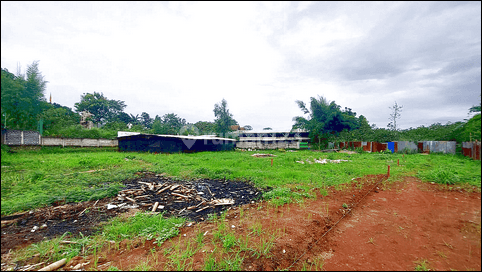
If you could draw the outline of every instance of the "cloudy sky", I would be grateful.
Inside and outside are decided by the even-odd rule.
[[[18,63],[23,70],[35,60],[39,60],[39,68],[47,81],[46,99],[52,94],[53,102],[73,108],[83,93],[102,92],[107,98],[125,101],[127,113],[140,114],[145,111],[152,117],[174,112],[189,122],[214,121],[214,105],[226,98],[230,112],[241,125],[251,125],[256,131],[268,126],[278,130],[289,130],[293,124],[292,117],[302,115],[294,100],[309,101],[310,97],[323,96],[366,117],[370,123],[385,128],[389,122],[390,108],[395,102],[404,107],[398,123],[402,129],[424,125],[461,121],[467,118],[469,108],[480,103],[481,79],[481,2],[475,2],[187,2],[9,2],[1,1],[1,66],[16,74]]]

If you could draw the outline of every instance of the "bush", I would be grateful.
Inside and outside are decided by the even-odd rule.
[[[85,129],[79,124],[73,125],[62,129],[55,133],[50,134],[49,136],[52,137],[76,138],[80,138],[101,139],[115,139],[117,136],[117,130],[111,130],[100,128]]]

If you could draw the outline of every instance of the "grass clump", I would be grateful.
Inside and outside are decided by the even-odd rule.
[[[76,256],[88,254],[94,250],[102,246],[103,242],[102,239],[84,236],[81,232],[78,237],[73,237],[67,238],[71,234],[67,232],[56,238],[49,240],[45,240],[38,243],[35,243],[27,247],[15,251],[15,257],[14,262],[18,262],[21,263],[29,260],[35,257],[45,262],[54,262],[67,257],[67,261]],[[66,239],[71,243],[63,243]]]
[[[305,192],[309,189],[305,188],[301,188],[302,192],[296,192],[292,191],[289,187],[280,187],[272,190],[263,194],[263,198],[266,200],[270,200],[271,203],[276,207],[281,206],[285,204],[292,203],[294,199],[295,200],[300,200],[304,198],[305,197],[312,197],[309,193]]]
[[[103,236],[108,240],[120,241],[124,239],[130,239],[136,237],[144,237],[148,240],[155,239],[157,244],[160,245],[166,240],[176,236],[179,234],[179,229],[184,224],[185,219],[181,217],[174,217],[164,218],[162,212],[161,214],[153,215],[146,213],[137,213],[135,216],[127,218],[115,217],[110,223],[105,225],[103,231]]]
[[[430,267],[427,259],[421,259],[414,262],[416,265],[414,269],[416,271],[428,271],[433,270]]]

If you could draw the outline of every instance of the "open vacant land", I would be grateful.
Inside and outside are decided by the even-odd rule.
[[[47,148],[30,150],[2,148],[2,270],[35,270],[66,257],[62,270],[361,270],[481,270],[481,164],[466,157],[440,154],[340,153],[325,153],[308,150],[293,152],[280,150],[261,152],[272,156],[252,156],[260,152],[208,152],[185,154],[122,153],[112,149],[64,148]]]

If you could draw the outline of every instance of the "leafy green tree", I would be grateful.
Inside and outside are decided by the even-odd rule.
[[[129,123],[131,123],[133,125],[140,125],[141,123],[141,118],[138,113],[137,115],[136,113],[136,115],[130,114],[130,119]]]
[[[215,118],[216,132],[220,137],[226,136],[227,132],[231,131],[229,126],[238,125],[238,122],[234,119],[232,114],[231,114],[227,108],[227,101],[223,98],[221,102],[220,103],[216,103],[213,112],[214,110]]]
[[[104,130],[120,131],[124,131],[129,130],[126,123],[125,123],[121,121],[110,121],[112,122],[108,122],[101,128]]]
[[[270,127],[267,127],[263,128],[263,130],[272,130],[272,128]]]
[[[43,110],[47,105],[44,94],[47,82],[39,70],[38,61],[35,61],[27,67],[26,76],[22,75],[19,71],[17,77],[5,69],[1,68],[1,105],[2,121],[3,127],[25,130],[36,130],[38,121]]]
[[[182,135],[189,136],[187,135],[195,136],[200,134],[198,129],[194,124],[190,123],[188,123],[181,128],[180,133]]]
[[[84,93],[81,97],[81,101],[74,104],[75,109],[79,113],[86,110],[92,114],[92,122],[103,125],[109,121],[115,121],[120,112],[122,112],[126,106],[124,101],[116,100],[109,100],[101,93],[94,92],[93,94],[88,93]]]
[[[80,115],[74,112],[68,107],[55,103],[49,104],[47,109],[42,112],[41,117],[43,121],[44,133],[45,136],[58,136],[59,131],[66,127],[75,125],[79,124],[80,120]]]
[[[155,119],[154,120],[152,125],[151,132],[154,134],[163,134],[164,130],[164,127],[162,123],[162,119],[158,116],[156,115]]]
[[[119,112],[117,116],[116,122],[117,121],[122,122],[126,124],[128,124],[131,120],[131,116],[128,114],[124,112]]]
[[[186,120],[180,117],[173,113],[168,113],[170,114],[165,114],[162,118],[162,122],[164,127],[164,131],[165,131],[163,134],[177,135],[180,131],[183,126],[187,124]]]
[[[156,116],[152,124],[152,127],[151,132],[154,134],[159,134],[176,135],[180,133],[183,126],[187,125],[187,124],[186,120],[180,117],[173,113],[169,113],[162,116],[163,117]]]
[[[250,125],[246,125],[242,128],[244,128],[244,130],[253,130],[253,127]]]
[[[198,129],[200,134],[202,135],[206,135],[211,134],[215,132],[216,128],[215,124],[213,122],[203,121],[199,121],[194,124]]]
[[[144,112],[142,112],[141,115],[141,119],[140,121],[143,126],[147,129],[151,129],[153,121],[152,117],[151,119],[148,113]]]
[[[303,101],[297,100],[296,102],[303,113],[308,115],[308,117],[298,116],[294,117],[295,124],[293,125],[292,129],[302,128],[307,130],[311,133],[309,135],[313,143],[326,144],[328,140],[339,135],[343,130],[351,131],[359,128],[359,121],[356,117],[356,113],[352,112],[351,109],[346,109],[344,113],[334,101],[330,102],[325,98],[319,95],[318,99],[311,97],[310,100],[310,110]]]
[[[481,120],[481,114],[479,113],[472,117],[463,127],[463,132],[461,141],[476,141],[474,140],[482,141],[481,136],[481,125],[482,127]]]

